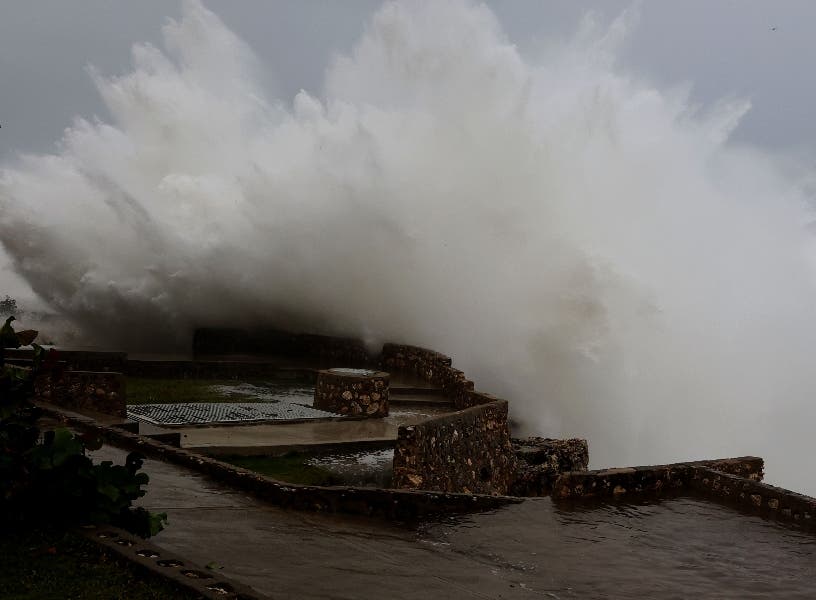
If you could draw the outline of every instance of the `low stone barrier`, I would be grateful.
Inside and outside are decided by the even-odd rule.
[[[452,359],[436,351],[414,346],[389,343],[385,343],[382,349],[380,360],[383,367],[390,370],[410,372],[429,382],[440,383],[443,378],[441,372],[446,368],[450,368],[452,364]]]
[[[562,473],[568,472],[587,471],[589,460],[588,445],[585,439],[556,439],[533,437],[524,439],[513,439],[513,448],[519,463],[518,477],[511,488],[512,495],[523,496],[545,496],[551,494],[554,483]]]
[[[290,357],[302,357],[317,358],[335,364],[331,366],[371,366],[376,362],[376,358],[370,354],[361,340],[356,339],[310,334],[298,334],[280,330],[266,329],[249,330],[235,329],[202,328],[195,331],[193,342],[194,355],[216,354],[221,355],[231,354],[282,355]]]
[[[291,367],[283,366],[279,363],[269,362],[211,361],[172,361],[150,360],[128,360],[126,364],[126,375],[134,377],[180,379],[228,379],[251,378],[269,378],[281,380],[315,381],[317,369],[311,368]]]
[[[122,352],[89,351],[79,350],[64,350],[57,348],[57,360],[69,370],[96,372],[124,372],[128,354]],[[33,358],[33,349],[22,348],[18,349],[6,349],[4,353],[9,362],[23,364],[29,363]]]
[[[735,504],[741,507],[781,521],[793,522],[808,528],[816,528],[816,498],[811,497],[763,483],[755,479],[720,471],[714,466],[694,466],[689,486],[712,499],[731,504]]]
[[[318,371],[313,404],[315,408],[340,414],[370,418],[381,418],[389,415],[389,373],[359,369],[331,369]]]
[[[705,467],[717,470],[722,469],[732,473],[739,472],[743,477],[755,480],[762,477],[764,460],[757,457],[742,457],[729,459],[677,463],[665,465],[645,466],[576,472],[568,472],[560,475],[553,486],[552,496],[558,499],[609,498],[634,493],[657,493],[667,490],[690,487],[695,474],[695,468]]]
[[[380,359],[380,363],[385,370],[392,371],[400,371],[413,374],[431,383],[438,385],[442,388],[444,395],[451,399],[457,409],[462,409],[492,401],[496,398],[474,391],[474,385],[472,381],[467,379],[463,372],[452,367],[452,358],[435,351],[415,346],[387,343],[383,347]]]
[[[418,424],[399,428],[393,463],[393,486],[399,488],[434,490],[446,492],[506,495],[516,477],[516,463],[510,439],[507,418],[507,402],[497,400],[486,404],[422,422]]]
[[[492,510],[522,500],[505,496],[477,495],[406,490],[350,487],[325,487],[293,484],[277,481],[252,471],[231,465],[181,448],[177,448],[115,427],[101,424],[89,417],[46,404],[39,403],[45,414],[61,421],[74,428],[98,435],[106,442],[126,450],[139,452],[146,457],[186,467],[206,475],[217,481],[245,491],[262,500],[285,508],[373,516],[409,521],[424,515]]]
[[[64,370],[43,373],[37,377],[34,383],[34,399],[70,409],[87,410],[122,417],[126,417],[126,392],[124,376],[120,373],[106,372],[92,372]]]
[[[249,587],[227,577],[220,573],[202,568],[196,564],[150,542],[133,535],[119,528],[108,526],[92,526],[78,529],[77,533],[98,546],[105,554],[107,559],[124,561],[148,577],[162,579],[189,595],[210,600],[262,600],[267,598]]]

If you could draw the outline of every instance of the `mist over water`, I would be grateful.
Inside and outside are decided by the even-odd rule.
[[[102,345],[160,349],[186,344],[194,327],[268,325],[428,346],[450,354],[483,390],[508,398],[521,433],[588,437],[594,468],[757,453],[767,459],[767,480],[816,495],[816,475],[807,460],[814,452],[816,311],[811,199],[760,150],[730,146],[727,139],[749,106],[729,100],[712,107],[693,106],[682,88],[658,89],[616,64],[616,53],[634,19],[628,13],[604,29],[587,20],[567,43],[554,41],[538,56],[521,56],[486,7],[460,2],[386,4],[371,19],[351,53],[328,65],[324,90],[273,99],[258,83],[261,68],[249,48],[198,2],[189,1],[180,20],[164,27],[165,47],[135,46],[132,71],[118,77],[90,73],[111,114],[107,121],[78,119],[66,131],[58,155],[24,157],[0,170],[0,237],[18,272],[44,301]]]

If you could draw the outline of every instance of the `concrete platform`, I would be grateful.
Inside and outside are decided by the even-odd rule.
[[[426,410],[419,412],[404,412],[394,411],[390,416],[383,419],[374,419],[322,422],[308,422],[289,424],[268,424],[251,426],[195,428],[181,430],[183,447],[209,454],[223,454],[227,453],[246,454],[278,453],[281,446],[297,446],[307,450],[309,446],[320,446],[359,443],[392,442],[396,440],[398,427],[419,422],[428,418],[432,412]]]
[[[140,434],[154,434],[172,432],[181,433],[181,447],[212,455],[248,455],[279,454],[295,449],[303,451],[316,450],[348,444],[356,444],[386,446],[396,440],[398,428],[402,424],[409,425],[422,421],[434,415],[443,414],[450,411],[433,407],[422,407],[414,409],[394,408],[388,418],[378,419],[317,421],[292,423],[276,423],[199,427],[181,427],[165,428],[144,423],[140,423]]]

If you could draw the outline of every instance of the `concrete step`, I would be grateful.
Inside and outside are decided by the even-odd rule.
[[[389,400],[389,404],[395,406],[425,406],[452,407],[453,403],[446,397],[437,395],[430,395],[424,392],[399,394],[394,394],[392,388]]]
[[[444,393],[442,389],[438,387],[424,387],[411,384],[406,384],[392,381],[389,385],[390,395],[425,395],[442,396]]]

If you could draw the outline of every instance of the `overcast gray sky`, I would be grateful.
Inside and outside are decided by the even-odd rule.
[[[811,113],[816,101],[813,60],[816,55],[816,2],[805,0],[686,0],[643,2],[640,24],[630,39],[623,57],[623,65],[660,83],[694,83],[694,99],[706,103],[731,94],[749,98],[754,106],[734,138],[775,149],[816,149],[816,122]],[[106,75],[128,70],[131,44],[142,41],[160,43],[160,28],[167,18],[179,16],[179,3],[168,0],[84,0],[73,3],[62,0],[0,0],[0,160],[10,160],[17,152],[49,152],[75,115],[108,117],[84,68],[91,63]],[[381,3],[374,0],[244,0],[240,2],[205,0],[206,4],[249,44],[264,63],[268,87],[282,98],[290,98],[301,88],[320,93],[323,73],[332,53],[349,49],[361,31],[367,16]],[[633,2],[616,0],[592,1],[558,0],[497,0],[489,2],[510,37],[522,50],[531,50],[549,36],[570,36],[585,10],[595,10],[606,20],[612,19]]]

